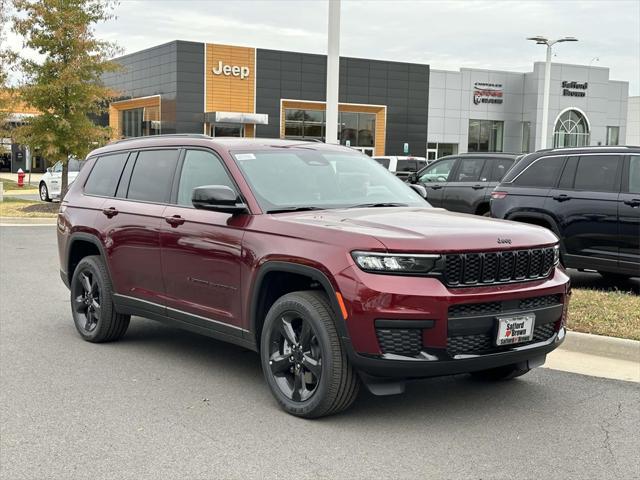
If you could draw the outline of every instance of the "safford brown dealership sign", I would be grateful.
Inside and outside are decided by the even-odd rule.
[[[502,84],[478,82],[474,83],[473,98],[473,102],[475,105],[484,104],[503,104],[503,93]]]
[[[581,97],[585,97],[588,86],[588,82],[581,83],[573,81],[562,81],[562,95],[564,96]]]

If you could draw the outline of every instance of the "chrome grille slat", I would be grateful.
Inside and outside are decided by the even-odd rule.
[[[552,271],[554,255],[553,247],[495,252],[475,252],[456,254],[444,254],[445,260],[444,283],[450,286],[486,285],[533,280],[547,277]]]

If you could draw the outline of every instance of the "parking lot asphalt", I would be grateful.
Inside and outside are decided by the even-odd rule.
[[[536,370],[515,381],[496,384],[481,383],[464,376],[425,380],[410,384],[403,396],[375,397],[363,391],[354,406],[344,414],[315,421],[300,420],[279,411],[263,380],[257,355],[246,350],[135,317],[125,338],[118,343],[95,345],[80,340],[71,321],[68,292],[59,279],[55,227],[0,227],[0,478],[5,479],[143,479],[350,478],[501,479],[640,478],[640,390],[636,384],[543,369]]]

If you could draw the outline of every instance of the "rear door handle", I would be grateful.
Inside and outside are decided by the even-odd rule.
[[[560,194],[562,195],[558,195],[551,197],[555,200],[561,202],[567,201],[573,198],[565,194]]]
[[[471,187],[475,190],[477,190],[485,188],[484,186],[480,185],[474,185]]]
[[[110,208],[104,208],[101,212],[109,218],[111,218],[118,214],[119,212],[116,208],[112,207],[108,207]]]
[[[434,185],[429,187],[432,189],[435,190],[441,189],[443,187],[440,185]]]
[[[631,206],[632,208],[639,207],[640,205],[640,199],[633,199],[625,201],[624,200],[624,204]]]
[[[175,228],[185,223],[185,219],[183,218],[179,215],[175,215],[170,217],[165,217],[165,221],[170,224],[173,228]]]

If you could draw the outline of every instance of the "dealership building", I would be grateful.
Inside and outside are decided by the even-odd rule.
[[[115,138],[174,133],[203,133],[214,136],[233,136],[283,138],[324,141],[325,130],[326,56],[256,48],[184,41],[171,42],[117,58],[123,69],[104,75],[104,83],[118,94],[102,122],[112,127]],[[528,152],[541,148],[544,63],[535,63],[528,73],[463,68],[458,71],[433,70],[425,64],[342,57],[340,61],[338,131],[341,143],[358,149],[369,155],[401,155],[407,150],[413,155],[438,158],[447,154],[474,151]],[[552,67],[547,146],[615,145],[624,144],[627,137],[628,82],[611,80],[608,68],[553,63]],[[29,160],[31,156],[6,139],[4,149],[11,169],[35,167]]]

